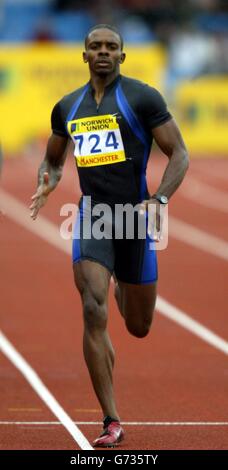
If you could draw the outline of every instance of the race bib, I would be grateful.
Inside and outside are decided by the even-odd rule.
[[[105,115],[101,116],[96,116],[68,121],[68,131],[75,145],[74,155],[78,166],[81,167],[88,167],[95,166],[118,163],[126,160],[122,139],[119,126],[116,120],[116,116],[110,115]]]

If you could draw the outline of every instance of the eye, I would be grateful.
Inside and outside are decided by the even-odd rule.
[[[114,50],[118,48],[119,47],[115,44],[110,44],[109,48],[112,50]]]
[[[98,48],[98,45],[96,43],[92,43],[89,47],[90,47],[90,49],[94,50]]]

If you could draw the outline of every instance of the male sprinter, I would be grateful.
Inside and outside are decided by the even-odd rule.
[[[78,218],[82,222],[87,216],[87,196],[91,196],[93,208],[98,203],[105,203],[112,207],[116,204],[129,203],[133,205],[141,203],[145,209],[149,202],[158,205],[165,204],[181,183],[188,167],[188,158],[185,146],[175,121],[167,110],[165,102],[157,90],[141,82],[121,75],[119,69],[125,58],[122,39],[119,33],[114,27],[107,25],[97,25],[90,30],[85,40],[84,62],[88,63],[91,81],[62,99],[54,106],[51,119],[53,132],[48,142],[46,155],[39,169],[37,192],[32,198],[31,217],[35,220],[39,210],[45,203],[49,194],[56,186],[61,177],[69,137],[73,140],[75,147],[74,155],[76,160],[82,194]],[[85,359],[96,395],[100,403],[104,417],[104,429],[102,434],[94,441],[93,445],[99,447],[115,446],[123,439],[124,435],[114,398],[112,373],[114,364],[114,351],[107,330],[107,301],[110,279],[113,273],[116,281],[115,294],[119,309],[131,334],[139,338],[145,337],[150,330],[156,297],[157,267],[156,250],[150,250],[148,239],[111,239],[107,237],[100,239],[84,237],[80,227],[80,239],[73,240],[73,265],[75,284],[81,295],[84,320],[83,350]],[[145,174],[153,138],[168,158],[168,163],[161,182],[155,194],[150,198],[147,188]],[[93,223],[97,217],[92,217]]]

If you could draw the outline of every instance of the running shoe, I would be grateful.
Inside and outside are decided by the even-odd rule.
[[[112,421],[106,428],[105,426],[104,432],[93,442],[93,446],[96,447],[114,447],[118,445],[124,438],[124,432],[121,426],[119,421]]]

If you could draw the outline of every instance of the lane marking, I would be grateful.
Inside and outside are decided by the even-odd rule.
[[[228,426],[228,422],[196,422],[192,421],[186,422],[135,422],[129,422],[121,421],[121,424],[127,426]],[[62,423],[57,421],[47,422],[27,422],[17,421],[13,422],[5,421],[0,421],[0,425],[14,425],[18,426],[22,425],[29,426],[55,426],[62,425]],[[101,421],[76,421],[75,424],[80,425],[101,425]]]
[[[174,306],[158,295],[156,305],[156,309],[164,316],[173,321],[177,323],[181,326],[205,341],[227,355],[228,355],[228,342],[197,321],[193,319],[183,311]]]
[[[41,238],[45,241],[49,243],[68,254],[72,253],[71,252],[71,241],[64,240],[60,237],[60,233],[57,227],[47,219],[43,216],[39,216],[39,219],[35,222],[30,218],[29,213],[29,209],[15,198],[0,188],[0,199],[2,207],[5,211],[6,217],[8,217],[34,234]]]
[[[54,397],[43,383],[37,374],[22,356],[14,347],[0,331],[0,349],[3,353],[21,373],[29,383],[46,405],[60,421],[62,425],[66,428],[73,438],[77,443],[81,449],[86,450],[94,450],[79,429],[72,420],[62,408]]]
[[[172,216],[169,216],[169,235],[178,240],[184,243],[194,247],[212,255],[216,256],[223,260],[228,261],[228,243],[224,240],[217,237],[209,234],[202,230],[197,228],[192,225],[182,221]]]
[[[24,412],[22,413],[27,412],[39,412],[43,410],[40,408],[8,408],[8,411],[13,412]]]
[[[61,238],[59,228],[45,217],[39,214],[38,219],[34,222],[30,217],[28,208],[7,192],[1,189],[0,194],[1,205],[4,210],[6,215],[14,221],[28,230],[66,253],[71,255],[71,240],[65,240]],[[204,231],[195,227],[172,216],[169,216],[169,235],[176,239],[194,247],[218,257],[228,262],[228,243],[224,240],[212,235],[210,235]]]
[[[211,165],[209,161],[208,164],[204,164],[203,167],[199,166],[198,167],[193,169],[193,172],[197,172],[197,175],[202,175],[202,176],[206,175],[211,178],[212,178],[212,181],[214,181],[216,177],[216,179],[225,181],[227,184],[227,168],[228,170],[227,160],[223,160],[224,164],[224,165],[221,169],[220,166],[215,166],[211,167]]]
[[[73,409],[73,411],[78,412],[87,413],[85,412],[92,413],[98,413],[102,412],[98,409],[79,409],[75,408],[77,409]]]
[[[203,182],[190,175],[186,180],[183,186],[180,187],[181,196],[191,200],[197,203],[206,207],[220,211],[224,213],[228,213],[228,193],[215,188],[210,185]]]
[[[56,225],[49,221],[44,216],[40,216],[35,222],[30,219],[26,207],[11,196],[4,194],[2,197],[2,192],[0,190],[1,202],[6,214],[13,220],[31,232],[68,254],[71,254],[71,241],[68,241],[61,238],[59,231]],[[212,255],[216,256],[228,262],[228,243],[221,239],[205,232],[172,216],[169,216],[169,235],[178,240]],[[48,239],[46,235],[48,232]]]
[[[44,216],[40,216],[35,222],[30,219],[28,210],[23,204],[19,202],[13,197],[0,189],[0,194],[3,206],[7,214],[12,220],[40,237],[44,240],[67,254],[71,256],[71,242],[61,239],[59,230],[57,226],[47,220]],[[158,295],[156,305],[156,309],[163,315],[172,320],[207,343],[228,355],[228,342],[210,330],[200,323],[191,318],[187,313],[177,308]],[[206,239],[211,243],[210,247],[212,253],[212,240],[214,245],[212,254],[226,255],[228,260],[228,244],[197,229],[172,217],[172,221],[169,224],[169,230],[177,238],[186,243],[193,244],[198,248],[205,249]],[[199,243],[197,246],[197,237],[199,237]]]

